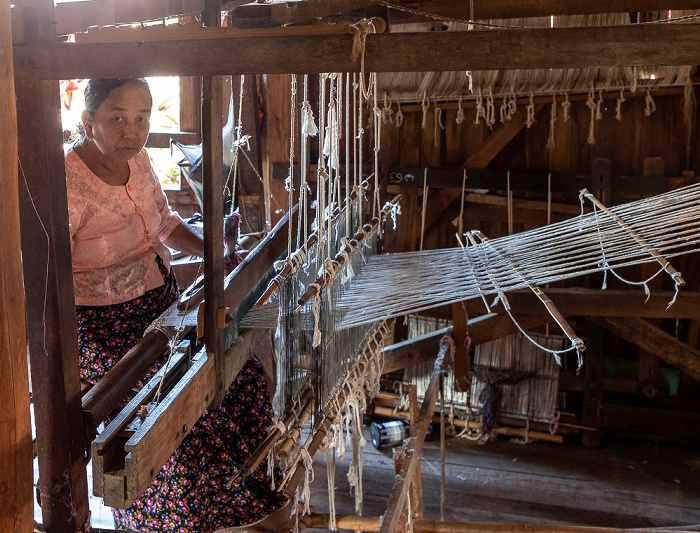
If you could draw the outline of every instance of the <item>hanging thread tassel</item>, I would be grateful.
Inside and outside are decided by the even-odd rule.
[[[620,95],[617,99],[616,104],[616,115],[615,117],[617,121],[621,121],[622,120],[622,116],[621,109],[622,105],[626,100],[624,97],[624,88],[620,88]]]
[[[455,121],[457,123],[456,124],[460,125],[464,122],[465,118],[464,112],[462,106],[462,97],[460,94],[458,102],[458,109]]]
[[[476,115],[474,124],[479,126],[481,117],[486,117],[486,113],[483,104],[483,98],[481,93],[481,89],[479,87],[476,102]]]
[[[565,122],[570,120],[570,112],[571,104],[569,100],[568,92],[565,92],[565,100],[562,104],[562,108],[563,118]]]
[[[401,109],[401,103],[397,102],[398,109],[395,115],[395,123],[397,127],[401,127],[404,119],[404,116]]]
[[[534,97],[532,92],[529,97],[529,102],[527,108],[527,112],[526,127],[529,129],[536,122],[535,117],[535,112]]]
[[[589,132],[587,142],[591,145],[595,143],[595,128],[596,108],[597,106],[594,99],[594,90],[591,86],[586,104],[590,111],[590,115]]]
[[[426,129],[427,123],[427,115],[429,107],[429,102],[426,96],[426,92],[424,91],[423,95],[423,99],[421,103],[422,111],[422,121],[421,125],[422,129]]]
[[[647,89],[647,94],[645,98],[645,107],[644,112],[645,116],[649,116],[654,112],[656,111],[656,106],[654,101],[650,93],[650,91],[648,87]]]

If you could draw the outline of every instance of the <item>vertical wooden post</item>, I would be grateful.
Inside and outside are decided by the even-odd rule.
[[[606,206],[610,204],[612,166],[611,161],[604,159],[594,159],[592,166],[592,184],[591,191],[598,200]]]
[[[243,133],[250,136],[248,143],[250,147],[250,151],[245,148],[247,154],[240,153],[239,158],[239,190],[238,203],[242,217],[241,224],[242,233],[251,233],[263,231],[263,184],[259,177],[262,175],[259,117],[258,112],[258,97],[257,80],[255,75],[249,75],[244,78],[243,89],[242,112],[238,108],[240,99],[241,85],[239,76],[232,76],[232,92],[234,101],[235,121],[238,121],[238,113],[241,113],[243,129]],[[231,147],[225,147],[226,151]]]
[[[217,76],[203,77],[202,94],[202,125],[203,157],[202,164],[204,212],[204,278],[205,296],[204,309],[205,327],[204,338],[207,351],[215,357],[216,392],[211,405],[216,406],[222,401],[225,394],[223,383],[224,358],[224,330],[220,327],[219,314],[224,308],[223,282],[224,278],[223,253],[223,157],[222,134],[222,78]],[[203,19],[209,26],[220,26],[220,1],[207,1],[207,10],[203,15]]]
[[[658,401],[659,396],[660,359],[654,354],[640,348],[638,364],[638,393],[647,401]],[[643,174],[645,178],[663,177],[665,164],[663,159],[659,157],[648,157],[643,160]],[[657,262],[640,264],[641,279],[647,279],[657,272],[659,267]],[[656,277],[647,284],[651,291],[662,290],[666,276],[663,274]],[[661,326],[661,319],[650,319],[650,323],[656,326]]]
[[[40,479],[39,484],[44,528],[53,533],[73,533],[84,528],[89,520],[84,428],[82,413],[72,272],[69,238],[65,170],[63,154],[59,85],[57,81],[16,81],[19,167],[19,182],[22,253],[25,286],[31,288],[26,294],[27,333],[31,367]],[[37,43],[47,43],[55,41],[53,0],[24,0],[21,5],[28,40]]]
[[[17,122],[16,117],[9,2],[3,2],[0,6],[0,123],[4,124],[0,131],[0,168],[4,169],[0,177],[0,225],[3,229],[3,235],[0,239],[0,405],[4,406],[0,411],[0,487],[3,502],[0,506],[0,531],[11,531],[17,533],[29,533],[33,531],[32,448],[26,351],[26,329],[20,239],[17,167]]]
[[[469,390],[471,380],[470,369],[470,348],[471,342],[468,329],[468,316],[465,302],[457,302],[452,304],[453,336],[456,348],[453,356],[454,360],[454,386],[456,391],[465,392]]]
[[[586,360],[584,368],[584,380],[582,426],[595,428],[595,431],[582,431],[582,442],[585,446],[598,447],[601,443],[602,419],[601,413],[602,409],[602,402],[604,371],[605,330],[588,319],[586,327]]]
[[[418,456],[416,469],[409,490],[409,497],[411,505],[412,520],[423,518],[422,485],[422,479],[420,458]],[[419,414],[419,409],[417,393],[417,387],[414,385],[405,385],[404,388],[408,391],[409,397],[409,405],[410,427],[412,432],[418,420]]]

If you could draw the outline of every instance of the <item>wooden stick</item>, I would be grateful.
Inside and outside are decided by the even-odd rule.
[[[417,520],[413,522],[413,533],[691,533],[690,531],[655,529],[631,529],[551,525],[523,524],[476,523],[458,522],[439,522],[431,520]],[[382,517],[365,517],[336,515],[337,529],[356,530],[371,532],[381,531]],[[328,515],[310,514],[311,522],[310,529],[328,529]]]
[[[277,450],[277,454],[280,458],[285,459],[300,436],[303,428],[310,418],[315,406],[315,397],[310,397],[303,406],[291,430],[285,434],[281,443]]]
[[[325,415],[319,425],[307,450],[312,457],[317,451],[335,419],[340,414],[331,411]],[[284,492],[287,496],[292,497],[296,489],[304,474],[305,469],[303,464],[298,464],[288,483],[279,489]],[[366,347],[361,359],[355,367],[353,375],[360,375],[364,372],[365,366],[368,364],[367,355]],[[378,326],[373,338],[375,342],[380,343],[388,330],[386,321]],[[334,404],[342,405],[350,391],[347,384],[338,392],[337,402],[331,402]]]
[[[609,216],[623,228],[642,248],[653,256],[672,278],[676,285],[681,286],[685,285],[685,282],[678,271],[661,255],[661,253],[639,235],[630,225],[600,202],[595,196],[586,189],[584,189],[579,192],[591,201],[596,207],[604,212]]]
[[[384,533],[391,533],[395,531],[408,495],[409,487],[414,475],[434,408],[438,389],[437,384],[439,377],[442,373],[446,355],[451,345],[446,340],[452,338],[446,335],[441,342],[428,387],[426,391],[415,428],[412,429],[407,451],[406,459],[400,473],[397,477],[380,531]]]
[[[549,313],[579,352],[585,351],[585,345],[553,303],[539,287],[531,282],[525,275],[518,263],[514,261],[510,255],[502,252],[492,245],[490,246],[501,256],[506,258],[514,270],[528,286],[544,305]],[[492,243],[484,234],[477,230],[471,232],[478,236],[482,243],[487,244]],[[502,302],[507,311],[511,310],[506,300]]]
[[[269,284],[265,291],[255,304],[255,308],[259,308],[269,301],[279,287],[276,281],[273,279]],[[306,252],[318,241],[318,229],[316,229],[308,238],[302,249]],[[292,267],[288,261],[279,275],[284,281],[292,271]],[[333,220],[337,219],[342,212],[346,211],[346,206],[341,210],[337,206],[333,213]],[[353,190],[350,194],[351,203],[354,203],[359,196],[356,190]],[[369,185],[369,181],[365,180],[361,185],[361,190],[366,190]]]
[[[247,460],[242,467],[231,479],[227,485],[230,486],[239,477],[248,477],[257,469],[259,465],[279,439],[282,433],[280,427],[274,427],[263,442]],[[289,410],[282,418],[281,422],[286,428],[291,423],[295,415],[293,410]],[[310,399],[312,392],[308,390],[301,396],[300,404],[303,405]]]
[[[339,252],[332,261],[333,267],[333,272],[324,271],[302,296],[298,301],[298,306],[294,313],[299,312],[313,297],[320,293],[323,287],[333,279],[335,273],[342,265],[346,260],[345,253],[352,253],[359,245],[366,236],[380,229],[381,221],[385,219],[394,205],[400,201],[402,195],[397,195],[389,202],[382,209],[379,216],[372,219],[371,223],[363,226],[363,231],[358,231],[353,238],[349,241],[349,245]]]

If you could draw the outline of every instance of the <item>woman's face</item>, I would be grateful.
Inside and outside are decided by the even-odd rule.
[[[149,130],[152,100],[148,92],[137,84],[129,82],[112,90],[92,117],[86,110],[82,117],[87,138],[93,141],[104,157],[118,161],[127,161],[141,151],[147,139]]]

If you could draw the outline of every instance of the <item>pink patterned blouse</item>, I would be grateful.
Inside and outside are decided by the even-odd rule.
[[[125,302],[163,284],[163,279],[156,262],[156,254],[161,257],[166,267],[169,268],[170,254],[162,242],[182,221],[178,213],[171,210],[166,197],[152,168],[147,152],[143,150],[129,161],[130,177],[125,186],[112,186],[105,183],[92,173],[72,148],[65,157],[73,273],[76,305],[107,305]]]

